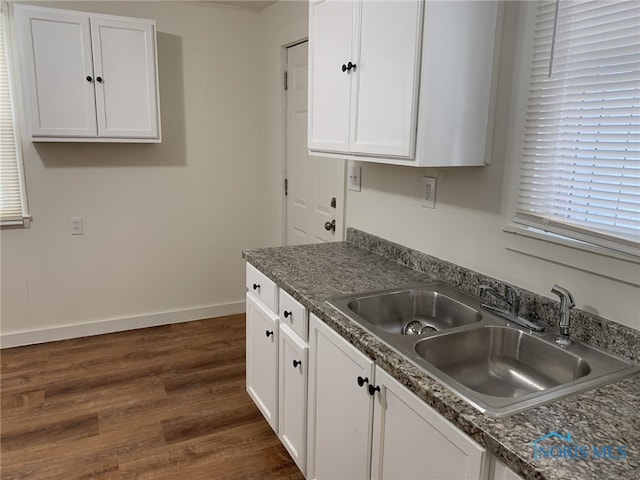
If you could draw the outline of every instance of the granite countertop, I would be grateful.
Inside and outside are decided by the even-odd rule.
[[[247,250],[243,254],[246,260],[265,274],[390,374],[483,446],[515,472],[527,479],[634,479],[640,477],[640,376],[629,378],[583,393],[507,417],[497,418],[484,415],[397,353],[325,302],[327,298],[335,295],[398,287],[431,280],[429,276],[352,244],[341,242],[335,243]],[[565,454],[574,458],[534,458],[534,448],[531,442],[552,432],[571,433],[575,447]],[[601,452],[610,452],[610,458],[596,458],[594,446]]]

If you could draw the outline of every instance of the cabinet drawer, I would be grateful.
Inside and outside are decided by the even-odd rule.
[[[278,306],[277,289],[276,284],[254,267],[248,263],[246,265],[246,285],[247,291],[251,293],[261,300],[272,312],[278,312]]]
[[[280,289],[279,296],[279,314],[281,321],[292,329],[300,338],[306,342],[308,339],[308,318],[307,309],[284,290]]]

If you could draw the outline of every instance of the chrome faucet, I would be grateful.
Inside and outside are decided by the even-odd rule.
[[[489,293],[501,301],[507,306],[506,313],[514,315],[518,315],[519,305],[519,295],[513,288],[509,286],[505,286],[505,296],[501,295],[498,291],[491,287],[487,285],[481,285],[479,288],[479,295],[482,296],[486,293],[485,292]],[[495,307],[495,305],[489,304],[482,304],[488,306]]]
[[[570,335],[570,311],[575,305],[574,299],[571,293],[566,289],[555,284],[551,290],[551,292],[557,295],[560,299],[560,319],[559,324],[560,334],[556,339],[556,343],[561,346],[567,346],[571,344]]]
[[[505,296],[501,295],[497,290],[487,285],[481,285],[479,288],[479,296],[483,296],[485,293],[489,293],[502,302],[506,306],[502,307],[491,303],[482,303],[482,307],[503,318],[511,322],[536,332],[540,332],[545,330],[544,326],[537,325],[530,320],[524,317],[519,315],[520,300],[519,295],[515,289],[507,285],[505,287]]]

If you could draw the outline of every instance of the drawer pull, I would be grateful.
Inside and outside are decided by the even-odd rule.
[[[368,377],[362,378],[364,377],[358,376],[357,378],[357,382],[360,387],[363,387],[365,383],[368,383]]]
[[[272,331],[266,330],[266,335],[267,339],[268,337],[273,335],[275,333]]]
[[[285,310],[284,313],[284,318],[287,318],[292,317],[292,312],[288,311]]]
[[[260,288],[260,284],[258,284],[254,283],[253,286],[253,290],[259,290]]]
[[[380,392],[380,386],[376,386],[370,385],[368,387],[369,394],[373,396],[376,392]]]
[[[300,365],[301,365],[302,362],[298,360],[293,360],[293,367],[295,368]]]

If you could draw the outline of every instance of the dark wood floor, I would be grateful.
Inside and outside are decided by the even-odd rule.
[[[244,314],[213,319],[1,350],[1,453],[1,479],[86,479],[109,480],[151,479],[155,480],[242,479],[300,479],[304,478],[245,392],[245,329]]]

